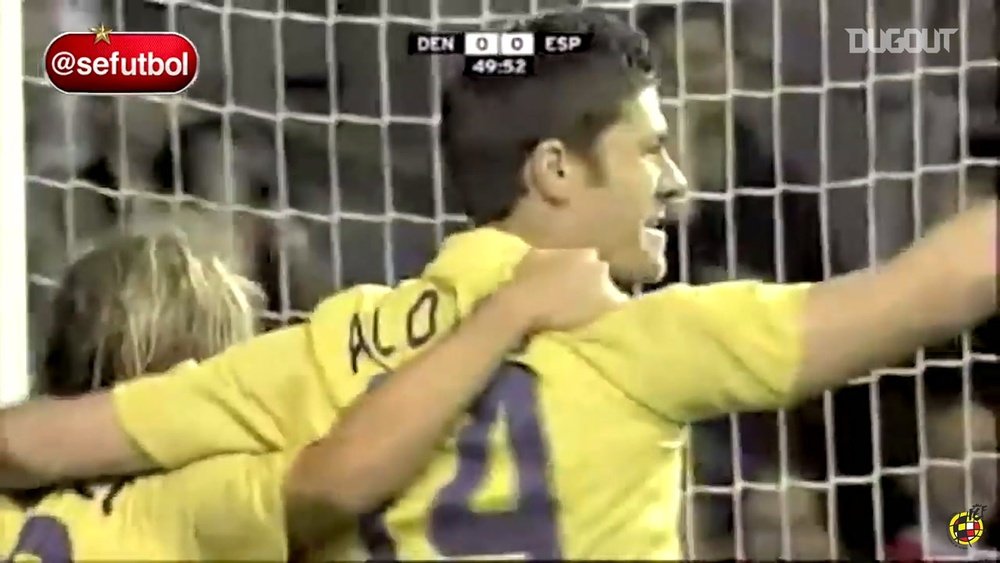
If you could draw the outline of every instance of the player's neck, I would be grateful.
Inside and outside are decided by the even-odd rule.
[[[518,215],[512,215],[504,219],[491,223],[488,226],[520,238],[534,248],[544,249],[555,248],[574,248],[580,245],[565,234],[572,231],[568,229],[563,229],[549,221],[539,220],[535,218]]]

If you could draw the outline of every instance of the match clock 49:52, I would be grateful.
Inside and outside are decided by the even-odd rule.
[[[466,56],[464,68],[465,74],[473,76],[527,76],[532,74],[533,57],[513,56]]]

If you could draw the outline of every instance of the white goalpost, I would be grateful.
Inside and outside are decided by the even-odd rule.
[[[25,397],[30,369],[29,290],[53,285],[53,272],[28,271],[28,259],[46,254],[45,240],[69,250],[82,234],[80,204],[90,196],[116,201],[149,198],[175,206],[196,201],[215,212],[251,217],[273,234],[299,229],[312,262],[329,271],[330,286],[395,281],[415,273],[464,218],[447,184],[438,142],[440,79],[447,73],[445,60],[407,56],[402,38],[408,30],[473,30],[494,20],[580,5],[611,10],[635,24],[652,25],[651,45],[664,65],[662,102],[704,220],[717,211],[716,262],[695,255],[700,236],[692,225],[680,227],[674,269],[685,283],[751,276],[787,281],[803,277],[827,278],[856,268],[875,268],[937,221],[967,204],[999,172],[997,155],[973,154],[968,138],[980,131],[1000,132],[996,103],[999,41],[995,0],[914,0],[893,3],[865,0],[117,0],[113,12],[89,14],[77,21],[101,21],[118,30],[129,26],[183,32],[197,45],[202,60],[198,82],[179,99],[135,96],[113,100],[114,142],[123,151],[105,155],[118,177],[155,164],[150,139],[161,140],[174,158],[165,166],[165,193],[141,193],[137,185],[99,186],[72,169],[67,180],[27,169],[33,148],[23,145],[25,88],[39,96],[52,88],[22,65],[21,1],[0,0],[0,97],[9,104],[0,138],[0,168],[10,175],[0,196],[0,406]],[[879,370],[854,381],[858,415],[870,421],[861,470],[846,470],[838,398],[828,392],[811,410],[820,477],[806,473],[792,433],[794,413],[778,412],[775,432],[748,435],[744,418],[734,415],[719,423],[716,434],[696,432],[688,463],[682,529],[688,558],[845,558],[859,553],[843,523],[849,488],[864,488],[857,526],[871,528],[863,557],[885,559],[900,531],[889,514],[897,510],[885,489],[899,484],[913,500],[915,538],[929,551],[948,536],[933,505],[945,471],[959,472],[963,481],[955,512],[981,501],[972,476],[998,457],[974,436],[973,367],[1000,363],[996,351],[974,347],[967,333],[953,356],[942,359],[922,350],[910,365]],[[949,52],[850,54],[848,28],[958,28]],[[929,436],[944,431],[923,395],[927,369],[952,369],[961,388],[961,437],[952,441],[956,451],[940,452]],[[890,379],[912,386],[913,459],[887,461],[886,398],[879,384]],[[309,308],[294,301],[305,272],[283,238],[275,255],[275,318],[287,320]],[[58,123],[82,154],[97,154],[108,141],[70,119]],[[58,198],[67,222],[53,237],[34,203]],[[761,243],[750,247],[740,218],[749,204],[757,205]],[[784,206],[792,200],[810,205],[815,237]],[[980,558],[983,552],[933,553],[933,559]],[[762,466],[750,452],[765,442],[772,459]],[[264,184],[272,201],[246,201]],[[704,483],[699,471],[724,475]],[[793,256],[816,266],[811,275]],[[184,165],[175,155],[190,150]]]
[[[26,236],[25,150],[23,133],[25,124],[22,79],[22,1],[0,2],[0,97],[7,106],[4,122],[8,130],[0,138],[0,170],[4,171],[4,185],[0,192],[0,292],[4,297],[4,305],[0,317],[0,406],[20,401],[28,394],[28,328]]]

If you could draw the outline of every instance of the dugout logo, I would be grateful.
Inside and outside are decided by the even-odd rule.
[[[908,29],[894,28],[877,30],[873,29],[851,28],[845,28],[850,37],[849,54],[861,54],[872,52],[877,54],[886,52],[897,54],[905,52],[912,54],[923,52],[933,54],[943,50],[950,53],[951,38],[957,32],[957,28],[931,29],[907,28]]]
[[[44,56],[44,65],[48,79],[54,87],[65,93],[78,94],[178,94],[192,84],[197,76],[199,58],[194,44],[182,35],[170,32],[113,32],[103,24],[87,33],[70,32],[60,35],[49,44]]]
[[[974,505],[966,511],[960,512],[952,516],[949,525],[949,536],[953,542],[960,547],[969,548],[981,539],[985,531],[983,522],[986,508],[984,505]]]

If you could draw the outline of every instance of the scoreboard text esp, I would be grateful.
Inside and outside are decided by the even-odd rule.
[[[542,54],[546,55],[575,53],[587,50],[590,42],[590,37],[585,34],[513,32],[462,32],[444,33],[411,33],[409,37],[408,50],[410,54],[455,54],[467,56],[466,66],[467,72],[480,73],[476,68],[526,68],[529,75],[533,57]],[[506,74],[520,74],[517,72],[510,72]]]

